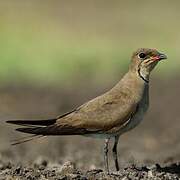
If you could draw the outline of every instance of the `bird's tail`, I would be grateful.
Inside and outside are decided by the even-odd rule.
[[[51,125],[55,123],[57,119],[49,119],[47,120],[11,120],[5,121],[8,123],[17,125],[26,126],[31,126],[29,127],[38,126],[47,126]]]
[[[17,125],[24,126],[24,128],[17,128],[16,131],[18,131],[26,133],[32,134],[34,135],[24,137],[24,138],[19,139],[15,140],[13,140],[11,144],[14,145],[16,145],[31,141],[37,139],[44,137],[46,137],[46,135],[53,135],[50,127],[56,122],[56,119],[51,119],[47,120],[13,120],[5,121],[8,123]],[[48,128],[48,132],[47,130]]]
[[[11,141],[11,145],[13,146],[28,142],[34,140],[44,137],[45,137],[47,136],[39,135],[30,135],[32,136],[27,136],[23,138],[19,139],[16,139]]]
[[[44,137],[50,135],[80,135],[93,133],[94,131],[93,132],[81,127],[80,128],[65,124],[56,123],[57,121],[58,120],[68,114],[64,114],[66,115],[61,116],[56,119],[42,120],[13,120],[5,121],[8,123],[17,125],[24,126],[24,127],[17,128],[16,131],[22,132],[24,133],[33,134],[33,136],[29,136],[19,140],[14,141],[13,145],[15,145],[30,141],[39,138]]]

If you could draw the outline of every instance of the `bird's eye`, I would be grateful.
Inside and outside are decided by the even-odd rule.
[[[145,59],[146,55],[145,53],[141,53],[137,56],[139,56],[139,58],[143,59],[144,57]]]

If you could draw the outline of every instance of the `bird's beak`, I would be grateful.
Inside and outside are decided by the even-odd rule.
[[[159,53],[158,55],[153,57],[152,60],[154,61],[158,61],[162,60],[167,59],[167,56],[165,54]]]
[[[167,59],[167,56],[164,54],[160,53],[159,56],[159,60]]]

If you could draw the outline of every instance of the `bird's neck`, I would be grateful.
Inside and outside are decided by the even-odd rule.
[[[138,68],[140,69],[137,69],[136,73],[138,74],[139,78],[145,82],[147,85],[149,82],[150,73],[145,70]]]
[[[126,82],[130,86],[132,85],[133,87],[133,85],[141,87],[143,87],[147,84],[149,84],[145,81],[149,81],[149,74],[147,73],[145,73],[141,71],[137,72],[139,71],[133,71],[129,70],[124,76],[122,80]]]
[[[139,101],[142,97],[144,93],[145,89],[149,87],[149,85],[139,77],[138,73],[133,71],[129,71],[129,73],[128,71],[120,81],[112,90],[118,93],[120,91],[124,93],[129,94],[129,96],[133,96],[136,100],[137,101]]]
[[[137,74],[139,78],[143,81],[148,84],[149,82],[150,74],[150,70],[148,68],[144,68],[139,65],[140,66],[137,66],[133,65],[135,66],[130,65],[128,73],[133,74]]]

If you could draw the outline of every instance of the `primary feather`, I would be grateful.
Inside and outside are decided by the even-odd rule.
[[[25,126],[30,125],[39,126],[37,125],[42,126],[47,126],[51,125],[55,123],[57,119],[51,119],[47,120],[12,120],[6,121],[7,123],[19,125]]]

